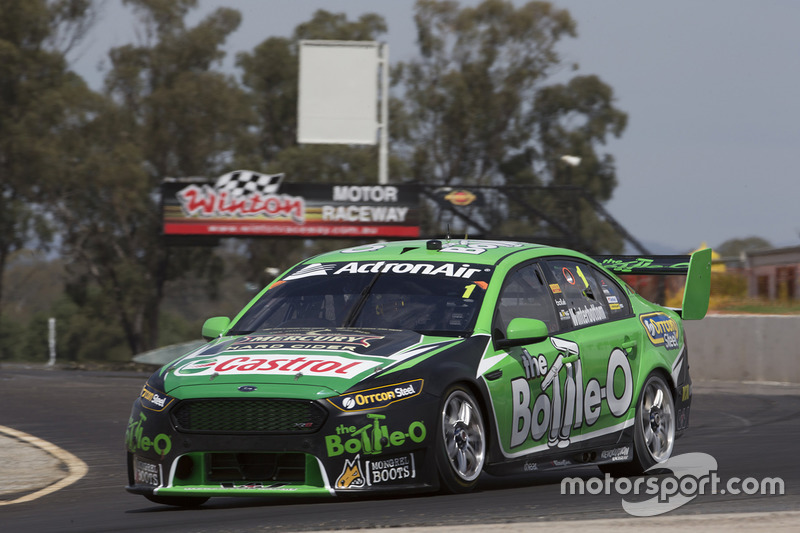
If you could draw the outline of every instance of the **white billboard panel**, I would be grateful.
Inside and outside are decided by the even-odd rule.
[[[301,41],[299,53],[298,143],[350,144],[377,144],[377,123],[379,43],[368,41]]]

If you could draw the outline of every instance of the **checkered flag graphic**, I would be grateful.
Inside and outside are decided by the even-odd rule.
[[[262,195],[276,194],[284,177],[284,173],[271,175],[267,175],[245,170],[240,170],[225,174],[218,178],[215,184],[215,190],[228,192],[233,197],[245,196],[255,193]]]

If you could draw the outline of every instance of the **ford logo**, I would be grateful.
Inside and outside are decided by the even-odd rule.
[[[242,392],[252,392],[258,389],[257,388],[256,386],[252,386],[248,385],[246,386],[242,386],[238,387],[238,390]]]

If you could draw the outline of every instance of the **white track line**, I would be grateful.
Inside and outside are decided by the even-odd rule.
[[[44,488],[14,500],[8,501],[0,501],[0,506],[32,501],[51,493],[55,492],[79,480],[88,473],[88,466],[82,460],[70,453],[54,444],[31,435],[5,426],[0,426],[0,433],[31,445],[49,454],[64,463],[68,469],[68,473],[66,477]]]

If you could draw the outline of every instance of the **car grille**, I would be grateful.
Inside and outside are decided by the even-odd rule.
[[[305,455],[301,453],[211,453],[206,455],[206,479],[210,482],[220,482],[228,488],[236,488],[237,484],[245,482],[303,482],[305,478]]]
[[[312,433],[318,430],[325,421],[327,414],[325,410],[314,402],[302,400],[262,399],[197,399],[181,401],[172,411],[173,422],[179,431],[193,433],[279,434],[292,433]]]

